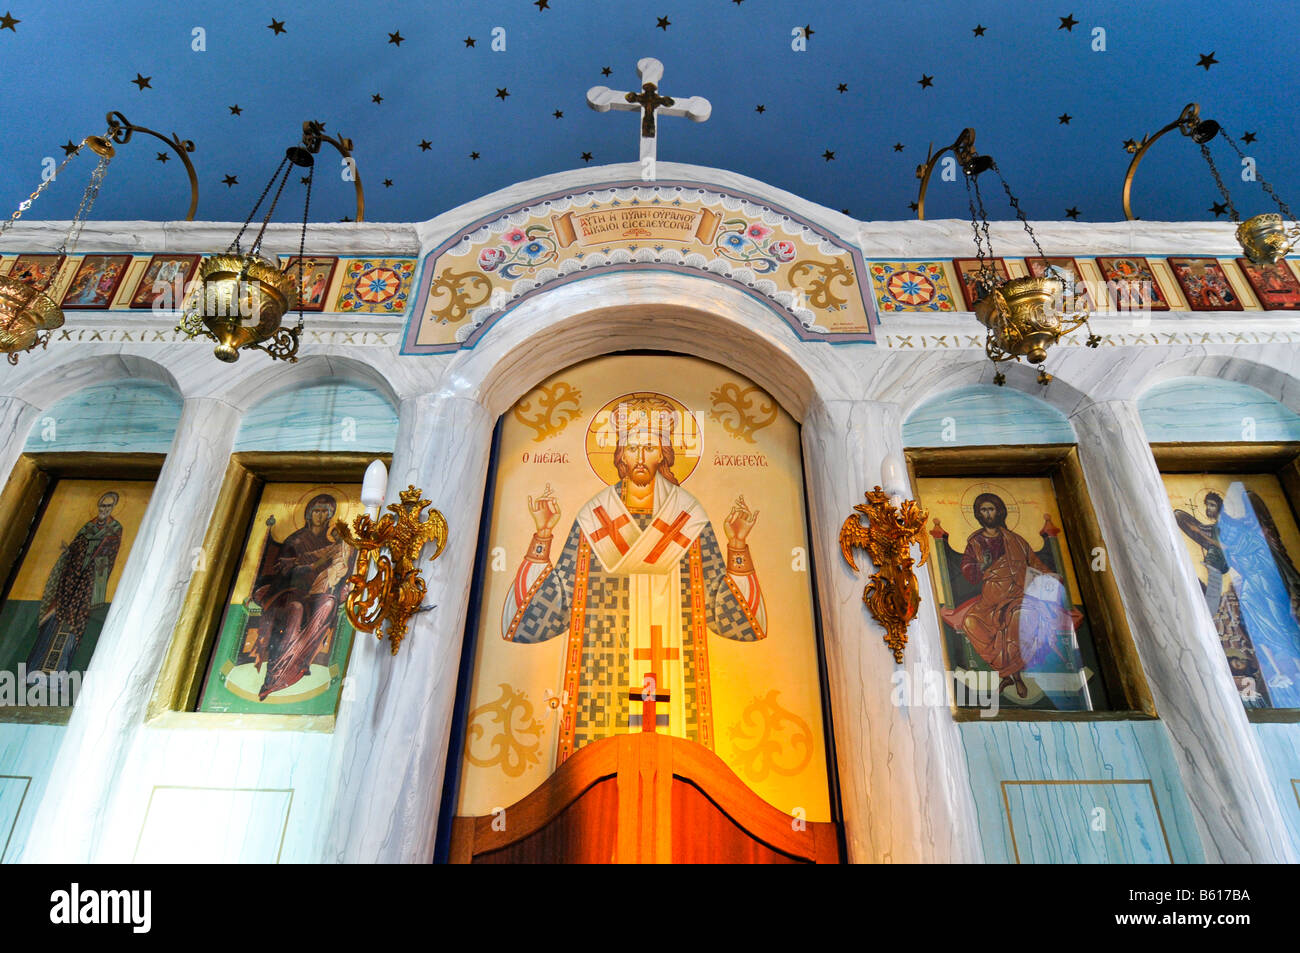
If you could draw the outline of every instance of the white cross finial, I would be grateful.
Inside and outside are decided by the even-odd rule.
[[[704,97],[674,98],[661,95],[657,88],[663,74],[663,64],[656,59],[647,57],[638,61],[637,70],[643,86],[639,92],[628,92],[612,90],[604,86],[595,86],[587,91],[587,100],[590,107],[601,112],[612,110],[640,111],[642,116],[640,143],[640,154],[644,179],[653,180],[655,175],[657,116],[685,116],[693,121],[702,122],[708,119],[711,113],[711,104]]]

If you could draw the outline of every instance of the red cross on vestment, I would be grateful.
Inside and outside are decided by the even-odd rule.
[[[620,515],[616,520],[611,521],[603,506],[598,506],[592,511],[602,526],[591,534],[590,539],[594,542],[606,537],[610,538],[621,555],[626,555],[629,549],[629,544],[621,537],[621,528],[630,523],[630,517],[626,514]]]
[[[654,564],[667,548],[670,543],[676,542],[684,547],[688,547],[691,541],[679,532],[688,522],[689,514],[683,510],[670,526],[657,517],[651,525],[662,533],[662,537],[646,557],[645,562]]]

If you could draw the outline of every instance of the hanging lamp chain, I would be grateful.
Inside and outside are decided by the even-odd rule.
[[[49,177],[42,182],[18,207],[9,217],[0,223],[0,234],[7,232],[21,217],[79,154],[86,144],[89,136],[78,143],[73,151],[67,154],[62,162]],[[86,205],[86,195],[83,193],[82,208],[87,210]],[[103,174],[97,166],[96,170],[102,182]],[[108,159],[101,159],[100,163],[101,167],[106,165]]]
[[[1199,147],[1202,155],[1210,169],[1218,189],[1228,207],[1231,221],[1236,222],[1240,221],[1238,212],[1214,162],[1207,144],[1201,143]]]
[[[63,241],[57,250],[57,254],[65,255],[70,248],[75,248],[85,224],[88,215],[97,197],[105,177],[110,159],[110,156],[101,156],[90,178],[75,216]]]
[[[241,239],[276,180],[288,159],[287,154],[280,162],[273,174],[268,181],[257,201],[232,242],[226,249],[227,253],[233,252],[237,254],[242,254],[240,243]]]
[[[285,170],[256,237],[253,245],[250,250],[250,255],[259,256],[267,227],[273,215],[288,178],[294,166],[290,164]],[[281,162],[282,167],[288,160],[286,155],[286,159]]]
[[[302,290],[304,286],[305,276],[305,240],[309,214],[312,185],[314,174],[314,163],[309,168],[306,178],[306,196],[304,206],[303,224],[301,233],[298,260],[298,282],[299,294],[298,299],[298,320],[295,333],[301,334],[304,326],[303,308],[304,306]]]
[[[1285,217],[1293,222],[1297,221],[1287,204],[1278,196],[1269,182],[1256,173],[1256,178],[1262,188],[1272,199]],[[1236,153],[1244,165],[1248,158],[1242,151],[1236,142],[1220,125],[1220,134]],[[1216,170],[1215,177],[1218,183],[1218,175]],[[1233,220],[1237,220],[1235,214]]]
[[[1016,213],[1017,217],[1029,236],[1038,254],[1039,259],[1044,260],[1045,256],[1033,230],[1029,224],[1017,198],[1013,193],[995,161],[990,160],[992,169],[997,175],[1010,204]]]

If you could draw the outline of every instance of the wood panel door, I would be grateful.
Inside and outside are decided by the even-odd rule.
[[[453,863],[833,863],[839,861],[839,839],[836,824],[803,821],[779,811],[754,794],[719,757],[697,743],[662,734],[641,732],[605,739],[582,748],[531,794],[501,812],[481,817],[454,818],[450,858]]]

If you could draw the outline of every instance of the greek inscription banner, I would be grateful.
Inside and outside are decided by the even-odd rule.
[[[657,270],[690,274],[729,284],[763,301],[783,317],[802,341],[874,342],[875,307],[860,250],[789,211],[738,193],[674,182],[614,183],[576,193],[556,193],[492,214],[452,236],[427,256],[402,352],[406,354],[442,353],[472,346],[502,316],[535,293],[548,288],[620,270]]]

